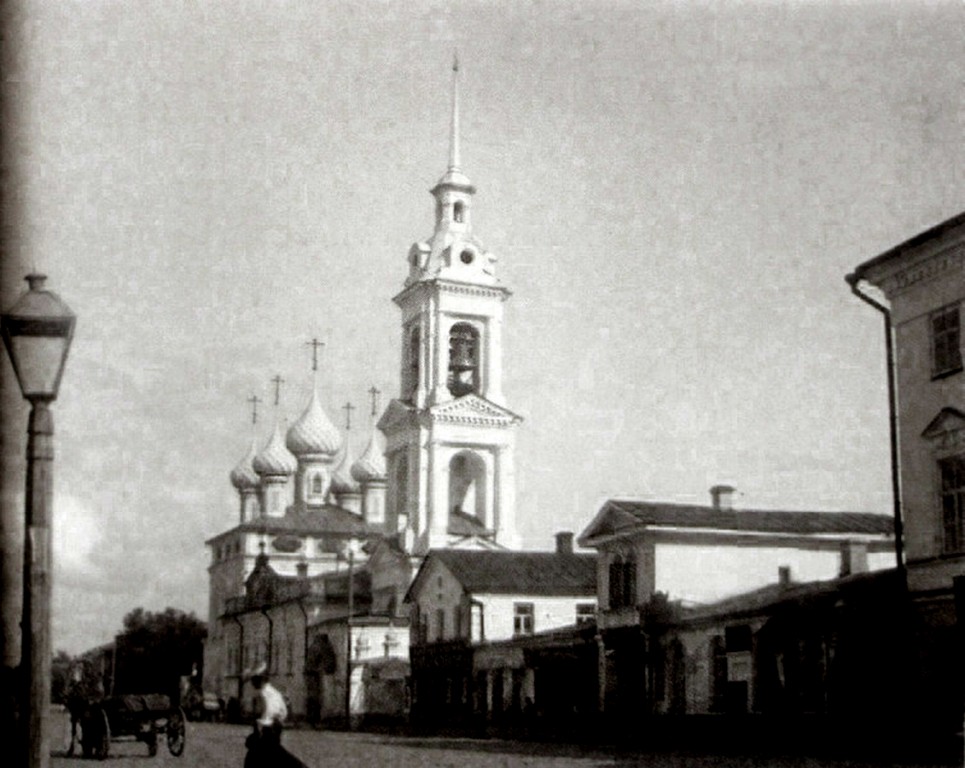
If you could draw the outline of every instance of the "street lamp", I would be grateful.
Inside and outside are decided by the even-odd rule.
[[[32,273],[26,277],[29,288],[9,310],[0,316],[0,330],[23,396],[31,405],[28,427],[23,576],[23,600],[21,656],[20,668],[24,679],[21,715],[24,727],[23,742],[30,768],[47,768],[50,761],[49,717],[51,677],[50,611],[51,591],[51,526],[53,446],[53,421],[49,405],[56,397],[75,326],[75,316],[59,296],[43,287],[46,276]]]

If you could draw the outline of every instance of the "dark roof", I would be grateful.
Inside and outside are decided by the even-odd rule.
[[[426,561],[435,558],[444,563],[468,592],[483,593],[549,595],[596,594],[596,556],[587,554],[544,552],[494,551],[441,549],[430,551]]]
[[[340,534],[354,536],[370,536],[377,532],[361,516],[343,508],[333,505],[310,507],[303,513],[291,506],[282,517],[263,516],[243,523],[210,539],[205,543],[210,543],[226,535],[241,532],[273,534],[288,533],[306,535]]]
[[[795,603],[816,598],[826,598],[836,601],[854,592],[872,590],[888,594],[900,584],[900,575],[895,568],[880,571],[866,572],[829,580],[782,584],[770,584],[760,588],[721,599],[712,603],[685,608],[682,617],[684,621],[695,621],[752,615],[763,613],[782,603]]]
[[[940,238],[948,231],[965,223],[965,211],[938,224],[914,236],[874,258],[859,265],[853,274],[847,276],[847,281],[852,284],[864,278],[867,271],[920,246],[932,240]]]
[[[598,517],[581,538],[586,538],[603,533],[615,533],[624,528],[640,525],[666,526],[761,533],[816,534],[893,534],[894,526],[891,516],[870,513],[717,509],[705,506],[625,500],[611,500],[606,502]],[[602,516],[608,512],[629,516],[625,525],[618,525],[607,531],[595,530],[601,528]]]

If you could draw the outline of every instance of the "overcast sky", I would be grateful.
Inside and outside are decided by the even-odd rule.
[[[731,481],[744,508],[890,511],[882,318],[851,295],[843,277],[859,263],[965,208],[962,80],[965,64],[962,3],[318,2],[167,2],[23,2],[8,27],[7,92],[15,98],[16,120],[8,138],[17,156],[11,196],[20,213],[3,268],[5,305],[21,290],[13,280],[35,265],[80,317],[56,412],[57,426],[54,646],[75,652],[110,639],[129,609],[179,607],[206,617],[208,537],[237,523],[237,496],[227,480],[251,436],[247,396],[269,397],[269,378],[283,375],[282,416],[297,419],[308,397],[311,337],[325,340],[321,392],[335,422],[346,399],[367,414],[367,388],[398,394],[400,317],[390,298],[404,286],[407,247],[433,230],[431,187],[446,168],[452,50],[462,61],[462,166],[476,185],[474,232],[499,258],[498,273],[513,293],[506,313],[504,375],[508,405],[524,417],[517,450],[518,516],[526,548],[550,548],[555,530],[581,531],[609,495],[705,503],[713,483]]]

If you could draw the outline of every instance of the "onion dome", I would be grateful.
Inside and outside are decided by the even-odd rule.
[[[259,485],[259,477],[252,466],[252,462],[255,456],[255,443],[253,439],[247,452],[230,474],[230,481],[235,488],[240,491],[256,489]]]
[[[313,390],[310,402],[302,415],[287,432],[286,443],[288,449],[298,457],[316,454],[326,454],[332,457],[339,450],[342,441],[340,433],[327,416],[322,408],[317,396],[317,392]]]
[[[378,430],[374,430],[370,441],[364,452],[351,466],[351,476],[361,483],[376,480],[386,480],[386,466],[382,447],[381,434]]]
[[[277,422],[272,436],[263,450],[252,459],[252,466],[259,476],[274,476],[291,475],[297,470],[297,461],[290,451],[286,448],[281,432],[280,426]]]
[[[332,478],[330,488],[333,493],[337,496],[341,494],[360,492],[360,486],[353,478],[349,468],[349,459],[347,447],[342,454],[342,459],[338,466],[332,473]]]

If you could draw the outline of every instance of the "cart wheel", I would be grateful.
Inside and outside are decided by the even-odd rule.
[[[173,756],[181,756],[184,750],[186,740],[185,727],[185,712],[180,708],[171,711],[168,721],[166,731],[166,738],[169,751]]]

